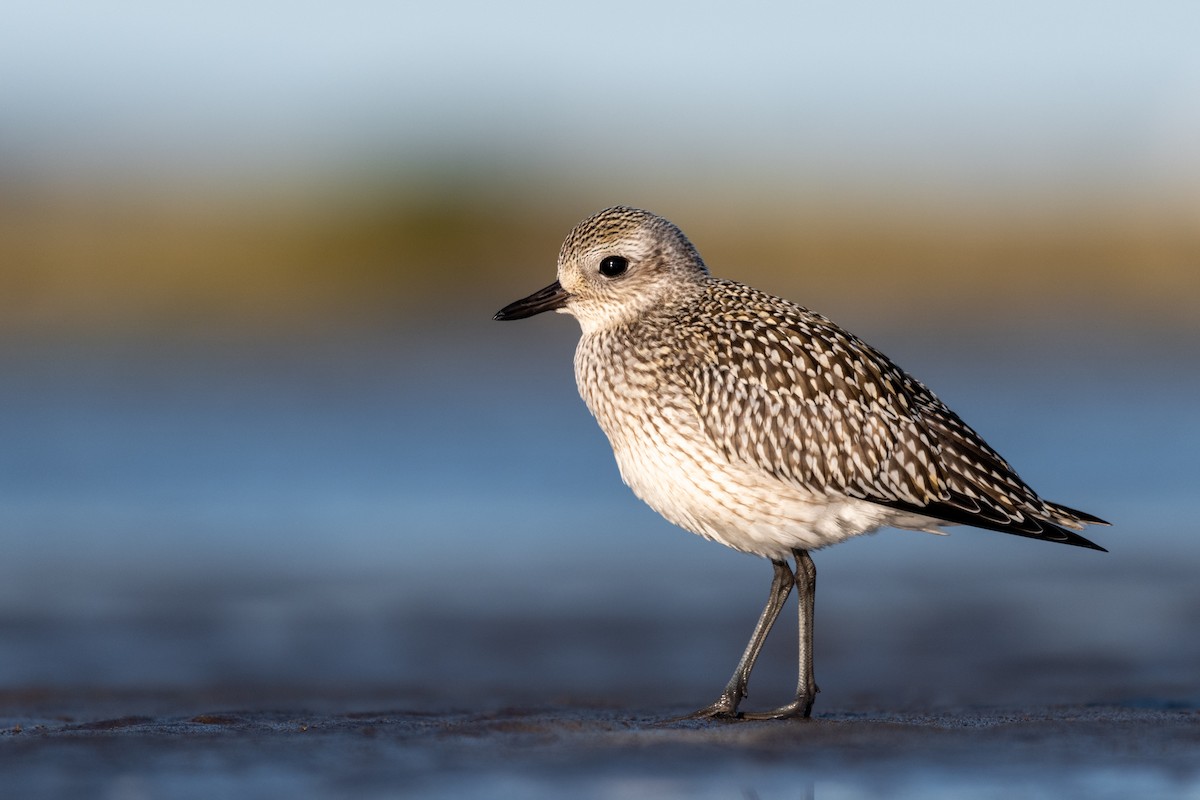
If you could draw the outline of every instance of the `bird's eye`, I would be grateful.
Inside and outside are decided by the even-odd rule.
[[[601,261],[599,268],[599,272],[606,277],[611,278],[617,277],[625,273],[628,267],[628,260],[620,256],[610,256]]]

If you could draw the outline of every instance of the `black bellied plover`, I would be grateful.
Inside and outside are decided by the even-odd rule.
[[[959,524],[1100,550],[1104,549],[1072,531],[1104,520],[1040,498],[989,445],[929,390],[877,350],[817,313],[741,284],[712,278],[696,249],[676,225],[644,210],[615,206],[583,221],[567,236],[558,257],[558,281],[498,311],[496,320],[516,320],[554,309],[575,316],[583,329],[574,362],[579,393],[611,442],[622,477],[635,494],[672,523],[737,550],[768,558],[775,568],[769,598],[733,675],[716,701],[691,717],[766,719],[810,716],[817,688],[811,668],[815,569],[809,552],[887,526],[938,532],[943,525]],[[739,713],[753,665],[793,586],[798,586],[800,613],[799,679],[795,701],[766,713]]]

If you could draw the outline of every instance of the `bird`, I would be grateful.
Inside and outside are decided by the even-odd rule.
[[[579,394],[610,442],[622,478],[635,495],[673,524],[741,552],[768,559],[774,569],[768,599],[729,681],[713,703],[681,719],[810,719],[818,688],[813,673],[813,621],[816,569],[810,553],[886,526],[939,533],[948,525],[963,525],[1107,552],[1076,532],[1088,525],[1108,525],[1101,518],[1041,498],[993,448],[930,390],[878,350],[817,312],[737,282],[713,277],[696,248],[676,224],[643,209],[615,205],[584,219],[567,236],[558,255],[556,282],[497,311],[494,320],[520,320],[551,310],[574,316],[582,328],[573,363]],[[770,711],[741,711],[752,670],[769,633],[795,586],[799,600],[798,681],[794,700]]]

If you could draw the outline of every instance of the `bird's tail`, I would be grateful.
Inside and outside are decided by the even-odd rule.
[[[1082,530],[1088,525],[1111,525],[1107,521],[1087,513],[1062,505],[1046,501],[1045,504],[1050,512],[1050,519],[1057,524],[1076,530]]]

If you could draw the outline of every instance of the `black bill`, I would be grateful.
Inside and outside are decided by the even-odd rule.
[[[507,305],[495,314],[494,319],[503,321],[523,319],[547,311],[555,310],[564,307],[570,295],[564,290],[559,282],[555,282],[527,297]]]

